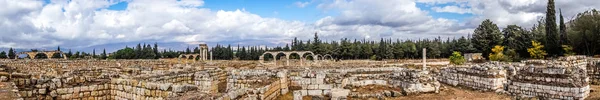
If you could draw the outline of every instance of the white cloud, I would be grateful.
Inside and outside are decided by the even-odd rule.
[[[462,8],[457,6],[447,6],[443,7],[432,7],[432,11],[433,10],[437,12],[444,12],[455,13],[462,14],[473,13],[469,10],[471,9],[466,8]]]
[[[439,37],[448,37],[463,36],[469,33],[485,19],[490,19],[502,27],[512,24],[516,24],[527,28],[535,23],[537,19],[545,15],[546,0],[340,0],[316,2],[296,2],[295,5],[299,7],[305,7],[310,4],[314,4],[323,11],[332,11],[337,13],[333,15],[324,17],[314,22],[307,22],[284,20],[276,18],[266,18],[244,10],[224,11],[217,11],[205,8],[203,0],[130,0],[127,9],[118,11],[104,9],[121,1],[115,0],[73,0],[69,1],[55,0],[48,4],[35,0],[0,0],[0,47],[31,48],[63,46],[61,47],[87,47],[104,44],[146,41],[157,42],[186,42],[184,43],[235,41],[241,44],[257,45],[264,44],[281,44],[288,43],[290,38],[311,39],[314,32],[318,32],[324,40],[337,40],[341,38],[371,39],[388,38],[413,39]],[[570,1],[557,1],[557,8],[562,8],[564,15],[568,18],[580,12],[593,8],[598,8],[600,3],[592,0],[572,0]],[[475,15],[462,21],[447,19],[443,17],[433,17],[430,12],[417,7],[417,3],[424,3],[430,6],[433,11]]]
[[[299,2],[295,2],[294,5],[300,8],[303,8],[310,4],[310,2],[303,2],[297,1]]]

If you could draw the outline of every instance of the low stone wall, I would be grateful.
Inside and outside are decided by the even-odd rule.
[[[112,99],[118,99],[116,100],[127,99],[143,100],[150,99],[156,99],[160,100],[165,99],[172,97],[178,96],[188,91],[194,91],[198,88],[196,86],[187,84],[181,84],[161,83],[157,83],[151,82],[141,81],[126,79],[113,79],[110,83],[111,95]]]
[[[586,98],[589,94],[589,79],[585,70],[580,67],[573,66],[571,67],[564,67],[557,65],[549,65],[547,66],[532,66],[523,68],[517,72],[519,73],[513,76],[510,81],[508,85],[508,92],[516,96],[533,97],[539,97],[549,99],[582,99]]]
[[[503,89],[504,85],[507,81],[506,70],[503,70],[495,65],[489,64],[479,66],[481,65],[474,65],[471,67],[451,67],[443,68],[438,75],[438,79],[440,82],[455,86],[463,86],[479,90],[490,90],[494,91],[499,89]]]

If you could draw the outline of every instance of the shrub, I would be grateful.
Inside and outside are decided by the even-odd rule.
[[[535,59],[543,59],[545,55],[546,56],[547,55],[546,51],[543,50],[544,46],[542,45],[541,44],[541,43],[534,41],[532,41],[532,46],[533,46],[532,48],[528,48],[527,50],[530,54],[531,57]]]
[[[504,54],[503,55],[504,50],[504,46],[497,45],[493,48],[492,49],[492,53],[489,54],[489,59],[492,61],[506,61],[506,58]]]
[[[462,56],[460,52],[455,51],[451,54],[453,55],[449,57],[451,65],[452,64],[460,65],[463,64],[465,62],[465,58]]]

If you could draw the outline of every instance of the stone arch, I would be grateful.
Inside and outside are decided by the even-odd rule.
[[[305,58],[303,59],[308,60],[309,56],[311,59],[309,60],[316,60],[313,53],[309,52],[305,53],[302,55],[302,58]]]
[[[181,54],[180,54],[178,58],[187,58],[187,55]]]
[[[259,59],[263,62],[268,60],[271,59],[275,60],[275,59],[274,55],[270,52],[265,52],[264,54],[263,52],[263,56],[262,54]],[[264,58],[267,57],[268,54],[270,57],[271,58]]]
[[[319,54],[316,54],[315,57],[316,60],[323,60],[323,56]]]
[[[332,56],[330,54],[326,54],[323,56],[323,60],[333,60]]]
[[[196,57],[195,55],[190,55],[185,59],[192,59]]]
[[[279,60],[283,59],[281,57],[285,57],[287,60],[288,55],[286,53],[282,52],[278,52],[274,54],[274,59],[277,59],[279,56]],[[280,55],[284,55],[282,56],[280,57]]]
[[[49,58],[47,54],[48,53],[44,53],[41,52],[37,53],[32,57],[29,58],[38,59],[48,59]]]

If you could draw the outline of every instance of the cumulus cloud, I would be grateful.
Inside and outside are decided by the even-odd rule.
[[[195,42],[199,41],[208,42],[217,42],[227,40],[261,40],[266,42],[273,41],[277,41],[293,37],[300,33],[309,33],[314,31],[306,31],[310,29],[305,23],[297,21],[289,21],[272,18],[264,18],[243,10],[227,11],[214,11],[205,8],[201,8],[203,1],[197,0],[161,0],[141,1],[135,0],[129,1],[127,9],[118,11],[105,9],[108,7],[121,1],[74,0],[72,1],[63,1],[57,0],[45,5],[41,1],[25,0],[21,1],[9,0],[0,0],[0,7],[4,7],[7,9],[1,9],[0,14],[4,23],[0,27],[2,31],[1,47],[28,48],[53,47],[60,45],[66,47],[71,47],[80,48],[103,44],[142,41],[175,42]]]
[[[464,0],[418,0],[417,2],[425,3],[431,5],[456,4],[464,4],[464,10],[469,11],[475,16],[467,20],[466,24],[473,27],[480,24],[482,20],[489,19],[495,22],[500,27],[505,27],[514,24],[522,26],[528,28],[537,22],[540,18],[544,17],[546,12],[547,0],[474,0],[470,1]],[[569,18],[581,12],[592,9],[598,9],[600,6],[600,2],[587,0],[571,0],[567,1],[561,0],[556,0],[555,3],[557,10],[562,8],[563,15]],[[435,6],[433,10],[437,9]]]
[[[56,46],[82,48],[98,45],[118,43],[148,41],[155,42],[182,42],[186,43],[207,42],[218,42],[235,40],[250,45],[273,44],[284,44],[294,37],[302,39],[311,39],[313,32],[318,32],[324,40],[337,40],[341,38],[349,38],[378,40],[380,38],[389,38],[410,39],[463,36],[473,32],[473,29],[485,19],[490,19],[502,27],[513,24],[529,27],[545,14],[546,0],[345,0],[296,2],[295,5],[299,7],[306,7],[310,4],[316,4],[317,8],[326,12],[331,11],[337,14],[324,17],[314,22],[305,22],[262,17],[242,9],[230,11],[214,10],[202,7],[206,4],[201,0],[127,0],[128,4],[126,10],[109,10],[108,7],[123,1],[117,0],[54,0],[46,4],[38,0],[0,0],[0,47],[29,48],[52,47]],[[599,7],[600,3],[592,0],[573,0],[569,1],[557,1],[557,8],[562,8],[564,14],[567,18],[585,10]],[[445,18],[441,16],[432,16],[429,11],[417,6],[418,2],[429,5],[434,12],[444,12],[462,14],[469,14],[474,15],[462,21]]]
[[[466,8],[462,8],[458,6],[446,6],[442,7],[434,7],[431,9],[437,12],[444,12],[455,13],[462,14],[473,13],[469,10],[471,9]]]

